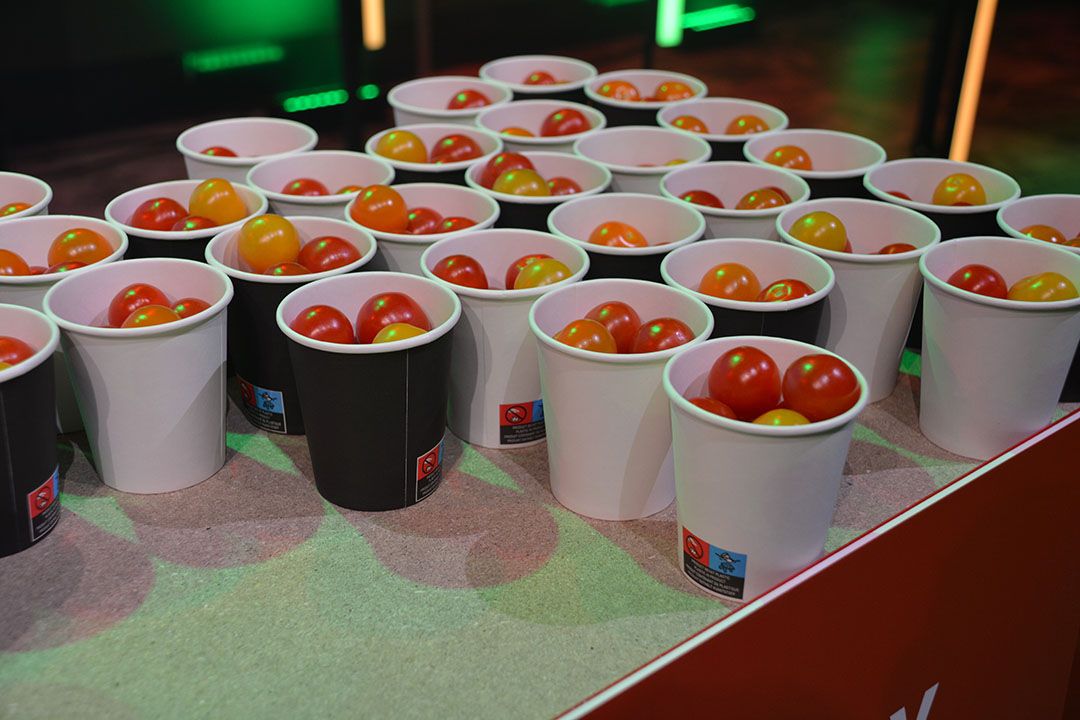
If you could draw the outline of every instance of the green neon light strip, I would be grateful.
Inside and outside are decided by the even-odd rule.
[[[720,6],[687,13],[682,18],[682,28],[698,31],[704,31],[726,26],[753,21],[757,15],[753,8],[736,4],[728,4]]]
[[[264,44],[184,53],[182,60],[184,69],[189,72],[200,73],[210,73],[250,66],[274,63],[282,61],[285,55],[283,46],[273,44]]]
[[[683,27],[682,20],[685,7],[685,0],[659,0],[657,7],[656,32],[656,44],[661,47],[676,47],[683,41]]]
[[[342,88],[334,88],[326,90],[286,97],[282,99],[282,107],[288,113],[299,112],[345,104],[349,98],[348,92]],[[371,100],[377,98],[382,91],[376,84],[367,84],[357,89],[356,95],[359,100]]]

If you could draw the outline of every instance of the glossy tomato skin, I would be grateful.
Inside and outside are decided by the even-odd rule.
[[[182,318],[186,318],[200,313],[210,308],[210,304],[201,299],[193,297],[186,297],[178,300],[172,305],[172,309]]]
[[[968,206],[985,204],[987,200],[985,191],[981,183],[972,175],[965,173],[954,173],[944,178],[936,187],[933,193],[932,200],[933,204],[951,206]]]
[[[739,346],[728,351],[719,357],[710,370],[708,378],[709,396],[725,403],[736,413],[738,419],[749,422],[778,406],[781,398],[781,375],[775,361],[765,352],[753,346]]]
[[[572,274],[570,268],[560,261],[553,258],[536,258],[522,269],[515,278],[514,289],[527,289],[550,285],[569,278]]]
[[[778,189],[770,187],[765,187],[749,192],[742,197],[736,205],[736,209],[745,210],[754,210],[765,209],[785,205],[789,200],[786,194],[782,194]]]
[[[884,246],[878,253],[882,255],[899,254],[912,251],[916,249],[916,246],[906,243],[895,243]]]
[[[0,207],[0,217],[14,214],[30,208],[30,204],[22,202],[12,202]]]
[[[297,261],[311,272],[315,273],[329,271],[355,262],[362,257],[355,245],[337,236],[321,236],[312,239],[302,246]]]
[[[539,70],[531,73],[524,80],[523,84],[528,85],[545,85],[556,84],[556,80],[552,74],[546,71]]]
[[[541,136],[562,136],[581,133],[591,129],[591,125],[584,114],[573,108],[562,108],[552,112],[543,120],[540,132]]]
[[[443,220],[442,216],[436,211],[427,207],[414,207],[408,209],[408,224],[406,230],[407,234],[421,235],[441,232],[440,227]]]
[[[790,278],[785,278],[774,282],[761,291],[756,301],[767,302],[781,302],[809,296],[815,292],[811,286],[801,280]]]
[[[493,191],[507,194],[523,196],[549,196],[551,192],[544,179],[535,170],[525,169],[520,169],[505,172],[500,175],[493,186]]]
[[[201,154],[219,157],[236,157],[238,156],[236,152],[227,147],[221,146],[211,146],[201,151]]]
[[[218,225],[214,221],[203,217],[188,215],[178,220],[170,229],[172,231],[191,231],[215,227]]]
[[[1008,288],[1002,276],[994,269],[982,264],[970,264],[957,269],[946,281],[951,285],[975,293],[994,298],[1005,299],[1008,294]]]
[[[707,396],[687,398],[691,403],[702,409],[725,418],[734,419],[738,419],[733,410],[723,402]]]
[[[404,130],[392,130],[381,137],[376,144],[375,153],[381,156],[401,162],[420,163],[428,163],[428,152],[421,138],[412,132]]]
[[[800,413],[786,408],[777,408],[764,413],[753,421],[756,424],[760,424],[774,426],[783,426],[802,425],[810,423],[809,419]]]
[[[642,324],[638,313],[629,305],[620,301],[610,301],[597,305],[586,314],[586,318],[597,321],[606,327],[614,339],[619,353],[628,353],[632,351],[638,331]]]
[[[469,136],[462,134],[451,134],[439,139],[435,144],[431,152],[431,162],[440,164],[460,162],[482,157],[483,152],[480,146]]]
[[[505,289],[514,289],[514,285],[517,278],[522,269],[523,269],[537,259],[548,258],[552,256],[542,253],[536,253],[521,257],[508,267],[505,277]]]
[[[443,219],[440,223],[437,232],[444,233],[453,232],[475,226],[477,224],[472,219],[459,216],[452,216]]]
[[[768,124],[760,117],[750,114],[746,114],[738,116],[730,121],[725,130],[725,134],[733,134],[737,135],[763,132],[769,129]]]
[[[747,267],[739,263],[721,263],[710,268],[703,277],[697,290],[704,294],[724,299],[740,301],[756,301],[761,291],[760,283],[755,273]]]
[[[582,188],[577,182],[570,178],[559,176],[548,179],[547,183],[550,195],[555,196],[559,196],[577,194],[582,192]]]
[[[467,255],[459,254],[449,256],[438,262],[432,269],[432,273],[445,281],[453,284],[476,289],[488,289],[489,287],[486,275],[480,263],[474,258]]]
[[[793,145],[788,145],[775,148],[763,159],[767,162],[788,169],[808,170],[813,170],[813,164],[809,155],[803,148]]]
[[[683,345],[694,338],[694,334],[690,327],[678,319],[667,317],[661,317],[642,323],[637,332],[631,349],[631,353],[642,353],[662,351]]]
[[[137,228],[158,231],[169,231],[178,221],[187,216],[187,209],[173,199],[164,197],[150,199],[140,204],[135,210],[129,222],[130,225]]]
[[[834,356],[826,354],[811,354],[795,359],[784,373],[782,389],[785,407],[801,414],[812,422],[822,421],[844,413],[856,404],[860,396],[861,390],[856,376],[845,362]]]
[[[139,308],[150,305],[157,305],[169,307],[173,305],[163,291],[153,285],[145,283],[134,283],[124,288],[116,294],[110,303],[107,315],[108,322],[111,327],[121,327],[125,320]]]
[[[299,313],[290,324],[290,328],[296,332],[312,339],[326,342],[342,344],[355,344],[355,333],[352,325],[348,319],[340,310],[328,305],[314,305],[306,308]]]
[[[383,327],[376,335],[372,341],[373,344],[399,341],[423,335],[426,331],[422,329],[407,323],[393,323]]]
[[[311,271],[303,265],[296,262],[283,262],[266,269],[262,274],[276,277],[297,276],[311,274]]]
[[[120,328],[137,328],[155,326],[179,321],[181,317],[172,307],[165,305],[152,304],[143,306],[129,315],[121,324]]]
[[[571,322],[554,336],[557,341],[575,348],[605,353],[614,353],[618,352],[616,342],[608,330],[603,324],[591,319],[579,319]]]
[[[113,252],[113,248],[103,236],[95,231],[85,228],[72,228],[57,236],[50,247],[48,254],[48,262],[50,266],[72,262],[78,262],[88,265],[98,262],[108,257]]]
[[[809,245],[836,252],[843,252],[850,251],[850,246],[846,228],[841,220],[831,213],[824,211],[815,211],[802,216],[791,226],[789,233],[797,239]]]
[[[0,276],[22,276],[31,274],[31,268],[22,256],[12,251],[0,248]]]
[[[1019,280],[1009,289],[1007,299],[1031,302],[1050,302],[1072,299],[1078,297],[1077,289],[1070,279],[1060,273],[1049,271],[1027,276]]]
[[[667,81],[658,85],[652,99],[665,102],[671,102],[689,98],[693,96],[693,89],[687,84],[677,81]]]
[[[351,206],[350,215],[359,224],[376,231],[404,234],[408,227],[408,209],[405,201],[399,193],[391,187],[383,185],[371,185],[358,195]]]
[[[408,295],[398,292],[384,292],[376,295],[367,300],[361,307],[356,318],[356,333],[357,341],[362,344],[370,344],[382,328],[393,323],[406,323],[426,331],[431,330],[431,324],[424,310]]]
[[[607,221],[596,227],[590,234],[588,241],[593,244],[624,248],[648,246],[648,242],[640,231],[632,225],[619,221]]]
[[[25,360],[33,355],[35,350],[23,340],[10,336],[0,336],[0,363],[5,363],[9,365],[14,365]]]
[[[720,209],[724,208],[723,202],[714,194],[705,190],[696,189],[685,192],[679,197],[684,201],[694,204]]]
[[[596,91],[599,95],[621,101],[637,101],[641,99],[640,91],[631,83],[624,81],[616,80],[612,80],[600,86]]]
[[[67,261],[50,266],[46,271],[45,274],[61,273],[86,267],[86,263],[75,261]]]
[[[525,156],[519,153],[509,152],[501,152],[486,163],[480,175],[479,182],[483,187],[491,189],[502,174],[514,170],[524,169],[535,170],[533,163]]]
[[[480,108],[490,104],[489,98],[481,92],[470,89],[464,89],[455,94],[448,103],[447,109],[454,110]]]
[[[705,122],[696,116],[688,115],[682,115],[675,118],[671,124],[680,129],[701,134],[709,134],[709,129]]]
[[[288,195],[313,197],[328,195],[329,191],[325,184],[313,178],[296,178],[285,185],[281,192]]]
[[[233,185],[227,180],[220,178],[210,178],[199,184],[192,192],[189,202],[188,214],[206,218],[220,225],[227,224],[241,220],[249,214],[245,204]]]
[[[524,128],[517,126],[509,126],[501,129],[500,134],[523,137],[535,137],[534,133]]]
[[[268,214],[254,217],[247,221],[240,230],[237,243],[238,254],[245,268],[256,273],[264,273],[270,268],[283,263],[295,263],[301,248],[298,234],[294,225],[288,219],[278,215]]]

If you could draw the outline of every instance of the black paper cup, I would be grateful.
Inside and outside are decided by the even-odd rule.
[[[815,199],[837,197],[869,198],[863,183],[864,176],[887,160],[885,150],[876,142],[854,134],[829,130],[811,129],[789,129],[755,136],[744,144],[743,152],[747,160],[759,164],[767,165],[765,159],[777,146],[794,145],[805,149],[812,162],[814,170],[786,169],[807,181],[810,187],[811,195]]]
[[[54,528],[60,518],[59,475],[56,445],[55,404],[53,357],[59,343],[59,329],[41,312],[20,306],[0,305],[0,333],[20,339],[37,351],[31,357],[0,371],[0,558],[24,550],[42,539]]]
[[[512,91],[514,100],[553,99],[581,102],[585,101],[584,86],[599,74],[596,67],[589,63],[575,58],[550,55],[522,55],[497,59],[480,66],[479,75],[482,79],[508,87]],[[531,74],[539,71],[549,72],[559,83],[550,85],[528,85],[524,80]]]
[[[228,230],[214,237],[206,249],[206,261],[229,276],[233,281],[234,295],[228,316],[228,357],[240,387],[240,408],[250,422],[263,431],[295,435],[304,433],[304,424],[286,339],[278,330],[276,318],[277,307],[286,296],[301,285],[325,278],[356,271],[365,266],[376,254],[376,241],[366,230],[344,221],[318,217],[290,217],[302,244],[321,236],[338,236],[356,247],[361,257],[352,263],[329,271],[298,276],[271,276],[241,270],[237,248],[239,229]]]
[[[770,133],[786,129],[789,123],[788,115],[776,107],[755,101],[737,98],[715,97],[703,97],[666,105],[657,114],[657,122],[661,127],[693,134],[706,140],[712,149],[711,159],[715,161],[729,160],[744,161],[743,147],[748,140]],[[763,119],[770,129],[760,133],[750,134],[729,134],[724,132],[731,121],[740,116],[751,114]],[[710,131],[706,133],[698,133],[683,129],[673,124],[674,119],[684,115],[694,116],[701,120]]]
[[[610,127],[629,125],[655,125],[657,121],[657,113],[660,109],[677,101],[658,101],[646,100],[656,89],[658,85],[666,81],[677,81],[688,85],[693,91],[693,98],[704,97],[709,92],[706,84],[699,79],[685,74],[664,70],[629,69],[602,73],[585,84],[584,91],[589,103],[605,114]],[[637,87],[642,99],[637,101],[622,101],[601,95],[598,90],[607,82],[613,80],[627,81]]]
[[[367,272],[342,275],[307,284],[290,293],[277,308],[277,325],[287,338],[301,405],[316,486],[323,498],[340,507],[369,511],[400,509],[417,503],[435,491],[441,481],[453,328],[461,315],[461,303],[451,290],[429,279],[400,273]],[[408,294],[424,309],[434,329],[417,337],[380,344],[337,344],[310,339],[293,331],[289,325],[303,309],[316,304],[333,305],[352,320],[366,300],[377,294],[391,291]]]
[[[471,124],[464,125],[447,122],[431,122],[418,124],[401,125],[381,131],[369,138],[365,145],[365,153],[388,163],[394,170],[394,179],[397,184],[412,183],[439,183],[465,185],[465,172],[473,163],[486,162],[503,150],[503,142],[498,134]],[[480,148],[483,154],[478,158],[447,163],[418,162],[406,162],[383,156],[376,152],[377,145],[385,134],[401,130],[411,132],[421,139],[429,155],[440,139],[452,134],[462,134],[472,139]]]

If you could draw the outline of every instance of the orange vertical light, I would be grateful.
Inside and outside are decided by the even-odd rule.
[[[363,37],[363,46],[370,51],[377,51],[384,47],[386,39],[385,14],[384,0],[361,0],[361,6]]]
[[[998,0],[978,0],[957,109],[949,155],[950,159],[960,161],[967,160],[970,150],[975,120]]]

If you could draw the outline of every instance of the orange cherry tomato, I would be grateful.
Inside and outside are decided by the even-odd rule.
[[[170,231],[176,222],[187,216],[187,210],[181,204],[170,198],[161,197],[145,201],[136,208],[128,224],[137,228],[158,231]]]
[[[886,246],[879,250],[878,254],[884,255],[905,253],[918,249],[914,245],[907,243],[894,243]]]
[[[14,365],[27,359],[33,355],[36,351],[29,345],[20,339],[9,336],[0,336],[0,363],[4,363],[9,366]]]
[[[777,188],[769,187],[765,187],[750,192],[746,194],[737,202],[736,209],[743,210],[755,210],[764,209],[781,206],[790,202],[790,198],[784,193]]]
[[[575,181],[566,177],[559,176],[548,179],[547,183],[550,195],[555,196],[559,196],[575,194],[582,192],[581,186]]]
[[[807,170],[813,170],[813,166],[812,161],[808,153],[803,149],[797,146],[791,145],[787,145],[778,147],[769,152],[764,158],[766,162],[788,169]]]
[[[489,189],[493,188],[496,181],[502,174],[514,170],[525,169],[536,170],[530,159],[519,153],[503,152],[494,156],[483,168],[479,181],[482,186]]]
[[[121,328],[136,328],[160,325],[178,321],[182,318],[174,309],[166,305],[154,305],[144,305],[129,315],[121,324]]]
[[[684,192],[679,198],[687,202],[713,208],[723,208],[724,206],[721,200],[714,194],[708,191],[698,189]]]
[[[176,301],[171,308],[182,318],[190,317],[209,309],[210,304],[201,299],[193,297],[187,297]]]
[[[589,243],[613,247],[629,248],[634,247],[645,247],[649,244],[640,231],[631,225],[618,221],[607,221],[596,227],[590,234],[588,241]]]
[[[579,319],[573,321],[554,335],[554,339],[566,345],[584,350],[606,353],[614,353],[618,352],[616,343],[611,334],[603,324],[591,319]]]
[[[236,222],[247,216],[249,212],[242,199],[230,182],[220,178],[212,178],[204,181],[194,189],[189,200],[189,215],[204,217],[220,225]]]
[[[252,218],[243,225],[239,233],[237,249],[242,264],[255,273],[265,273],[269,269],[282,263],[296,263],[300,249],[300,242],[296,229],[288,219],[275,214],[267,214]]]
[[[227,147],[221,146],[212,146],[201,151],[201,154],[220,157],[237,157],[237,153]]]
[[[709,130],[706,124],[699,117],[688,115],[682,115],[675,118],[670,124],[680,129],[701,134],[708,134]]]
[[[642,323],[637,312],[627,304],[619,301],[610,301],[596,306],[586,314],[586,318],[597,321],[606,328],[614,339],[619,353],[627,353],[632,352],[635,339]]]
[[[455,110],[480,108],[490,104],[489,98],[481,92],[471,89],[465,89],[455,94],[450,100],[446,109]]]
[[[680,346],[694,339],[694,332],[684,323],[677,319],[669,317],[661,317],[642,323],[635,336],[630,353],[643,353],[661,351]]]
[[[556,80],[552,74],[542,70],[531,72],[522,83],[526,85],[545,85],[556,84]]]
[[[785,407],[801,414],[813,422],[823,421],[844,413],[856,404],[861,392],[857,378],[846,363],[833,355],[823,354],[809,354],[797,359],[789,365],[783,376],[782,389]]]
[[[777,406],[781,397],[781,375],[775,362],[768,354],[753,346],[739,346],[722,354],[713,365],[708,375],[708,390],[711,397],[728,405],[740,420],[751,421]]]
[[[439,226],[438,232],[442,233],[454,232],[477,225],[472,219],[459,216],[452,216],[443,219]]]
[[[408,210],[408,224],[406,230],[407,234],[429,234],[441,232],[440,227],[443,220],[442,216],[433,209],[425,207],[415,207]]]
[[[510,126],[500,130],[500,134],[525,137],[534,137],[534,133],[524,128],[516,126]]]
[[[1051,226],[1042,224],[1034,224],[1021,229],[1021,233],[1032,238],[1056,244],[1065,244],[1068,240],[1063,232]]]
[[[947,282],[955,287],[985,296],[1004,299],[1008,296],[1008,289],[1003,277],[995,270],[985,265],[977,264],[969,264],[958,269],[948,278]]]
[[[342,344],[353,344],[355,340],[355,333],[352,325],[348,319],[339,309],[326,305],[313,305],[302,310],[293,320],[289,326],[292,330],[304,336],[319,341]]]
[[[796,411],[784,408],[777,408],[764,413],[753,421],[755,424],[759,424],[775,426],[789,426],[810,424],[808,418]]]
[[[353,202],[350,215],[357,223],[377,231],[393,233],[405,233],[408,227],[408,211],[405,201],[397,191],[385,185],[370,185]]]
[[[760,283],[755,273],[744,265],[737,263],[721,263],[710,268],[703,276],[698,289],[701,293],[720,298],[741,301],[756,301],[761,291]]]
[[[809,245],[837,252],[843,252],[848,251],[848,238],[845,226],[839,218],[829,212],[821,211],[815,211],[801,217],[794,223],[789,231],[792,236]]]
[[[426,331],[431,330],[431,324],[424,310],[408,295],[398,292],[384,292],[371,297],[361,306],[356,319],[357,341],[363,344],[371,343],[380,330],[386,326],[396,323],[406,323]]]
[[[335,194],[348,194],[359,193],[364,189],[363,186],[355,185],[346,185],[336,191]]]
[[[298,196],[322,196],[330,194],[328,188],[321,182],[312,178],[297,178],[287,183],[281,191],[284,194]]]
[[[355,245],[337,236],[320,236],[309,241],[303,245],[298,255],[297,261],[311,272],[315,273],[329,271],[355,262],[362,257]]]
[[[909,195],[903,192],[894,190],[892,191],[887,191],[887,194],[894,196],[898,198],[910,201],[913,199]]]
[[[729,406],[722,402],[713,398],[704,396],[688,398],[691,403],[704,410],[723,417],[731,419],[738,419],[735,413]]]
[[[801,280],[793,279],[782,279],[774,282],[764,289],[756,299],[763,302],[781,302],[809,296],[815,292],[811,286]]]
[[[693,97],[694,93],[693,89],[687,84],[677,81],[667,81],[658,85],[653,95],[653,99],[664,102],[670,102],[689,98]]]
[[[120,290],[111,301],[108,309],[107,318],[109,326],[116,328],[121,326],[130,315],[141,308],[149,305],[172,306],[170,301],[163,291],[153,285],[145,283],[134,283]]]
[[[280,277],[287,276],[295,276],[311,274],[311,271],[303,265],[296,262],[283,262],[266,269],[262,274],[267,275]]]
[[[216,227],[217,223],[209,219],[202,217],[189,215],[177,221],[170,229],[172,231],[190,231]]]
[[[0,217],[11,215],[27,209],[32,205],[22,202],[12,202],[0,207]]]
[[[462,134],[451,134],[437,140],[435,145],[431,152],[431,162],[439,164],[460,162],[477,158],[482,156],[483,152],[479,145],[469,136]]]
[[[550,196],[550,190],[543,178],[535,170],[525,169],[507,171],[498,177],[492,189],[496,192],[522,196]]]
[[[45,274],[61,273],[66,272],[84,267],[86,267],[86,264],[78,261],[66,261],[68,262],[58,263],[46,269]]]
[[[516,280],[521,270],[536,260],[552,257],[542,253],[537,253],[524,256],[520,258],[510,265],[506,273],[504,287],[507,289],[514,289]]]
[[[641,99],[640,93],[637,87],[628,82],[619,80],[611,80],[601,85],[596,91],[599,95],[621,101],[637,101]]]
[[[4,249],[0,249],[0,276],[22,276],[31,274],[30,267],[26,261],[18,254],[12,251]]]
[[[580,133],[591,129],[591,124],[583,113],[573,108],[562,108],[552,112],[542,121],[540,136],[562,136]]]
[[[383,135],[376,144],[375,150],[376,154],[401,162],[422,163],[428,162],[428,152],[422,140],[415,134],[409,131],[401,130],[393,130]]]
[[[1013,284],[1006,297],[1010,300],[1033,302],[1050,302],[1078,298],[1078,293],[1077,289],[1070,279],[1058,272],[1043,272],[1025,277]]]
[[[468,255],[459,254],[449,256],[438,262],[432,269],[433,274],[449,283],[476,289],[489,289],[489,284],[485,273],[478,260]]]
[[[375,336],[371,342],[375,344],[398,341],[420,336],[427,331],[407,323],[393,323],[382,328]]]
[[[935,188],[932,198],[932,204],[950,206],[964,206],[981,205],[987,203],[985,189],[976,178],[966,173],[953,173],[944,178]]]
[[[514,289],[524,289],[535,288],[550,285],[569,278],[573,274],[569,267],[557,259],[551,258],[537,258],[523,268],[515,278]]]
[[[728,124],[725,130],[725,134],[736,135],[749,134],[763,132],[769,129],[768,124],[761,118],[755,115],[749,114],[744,114],[736,117]]]
[[[70,228],[59,235],[53,240],[48,253],[48,262],[50,266],[74,261],[87,265],[95,263],[106,258],[113,253],[114,249],[104,237],[95,231],[85,228]]]

